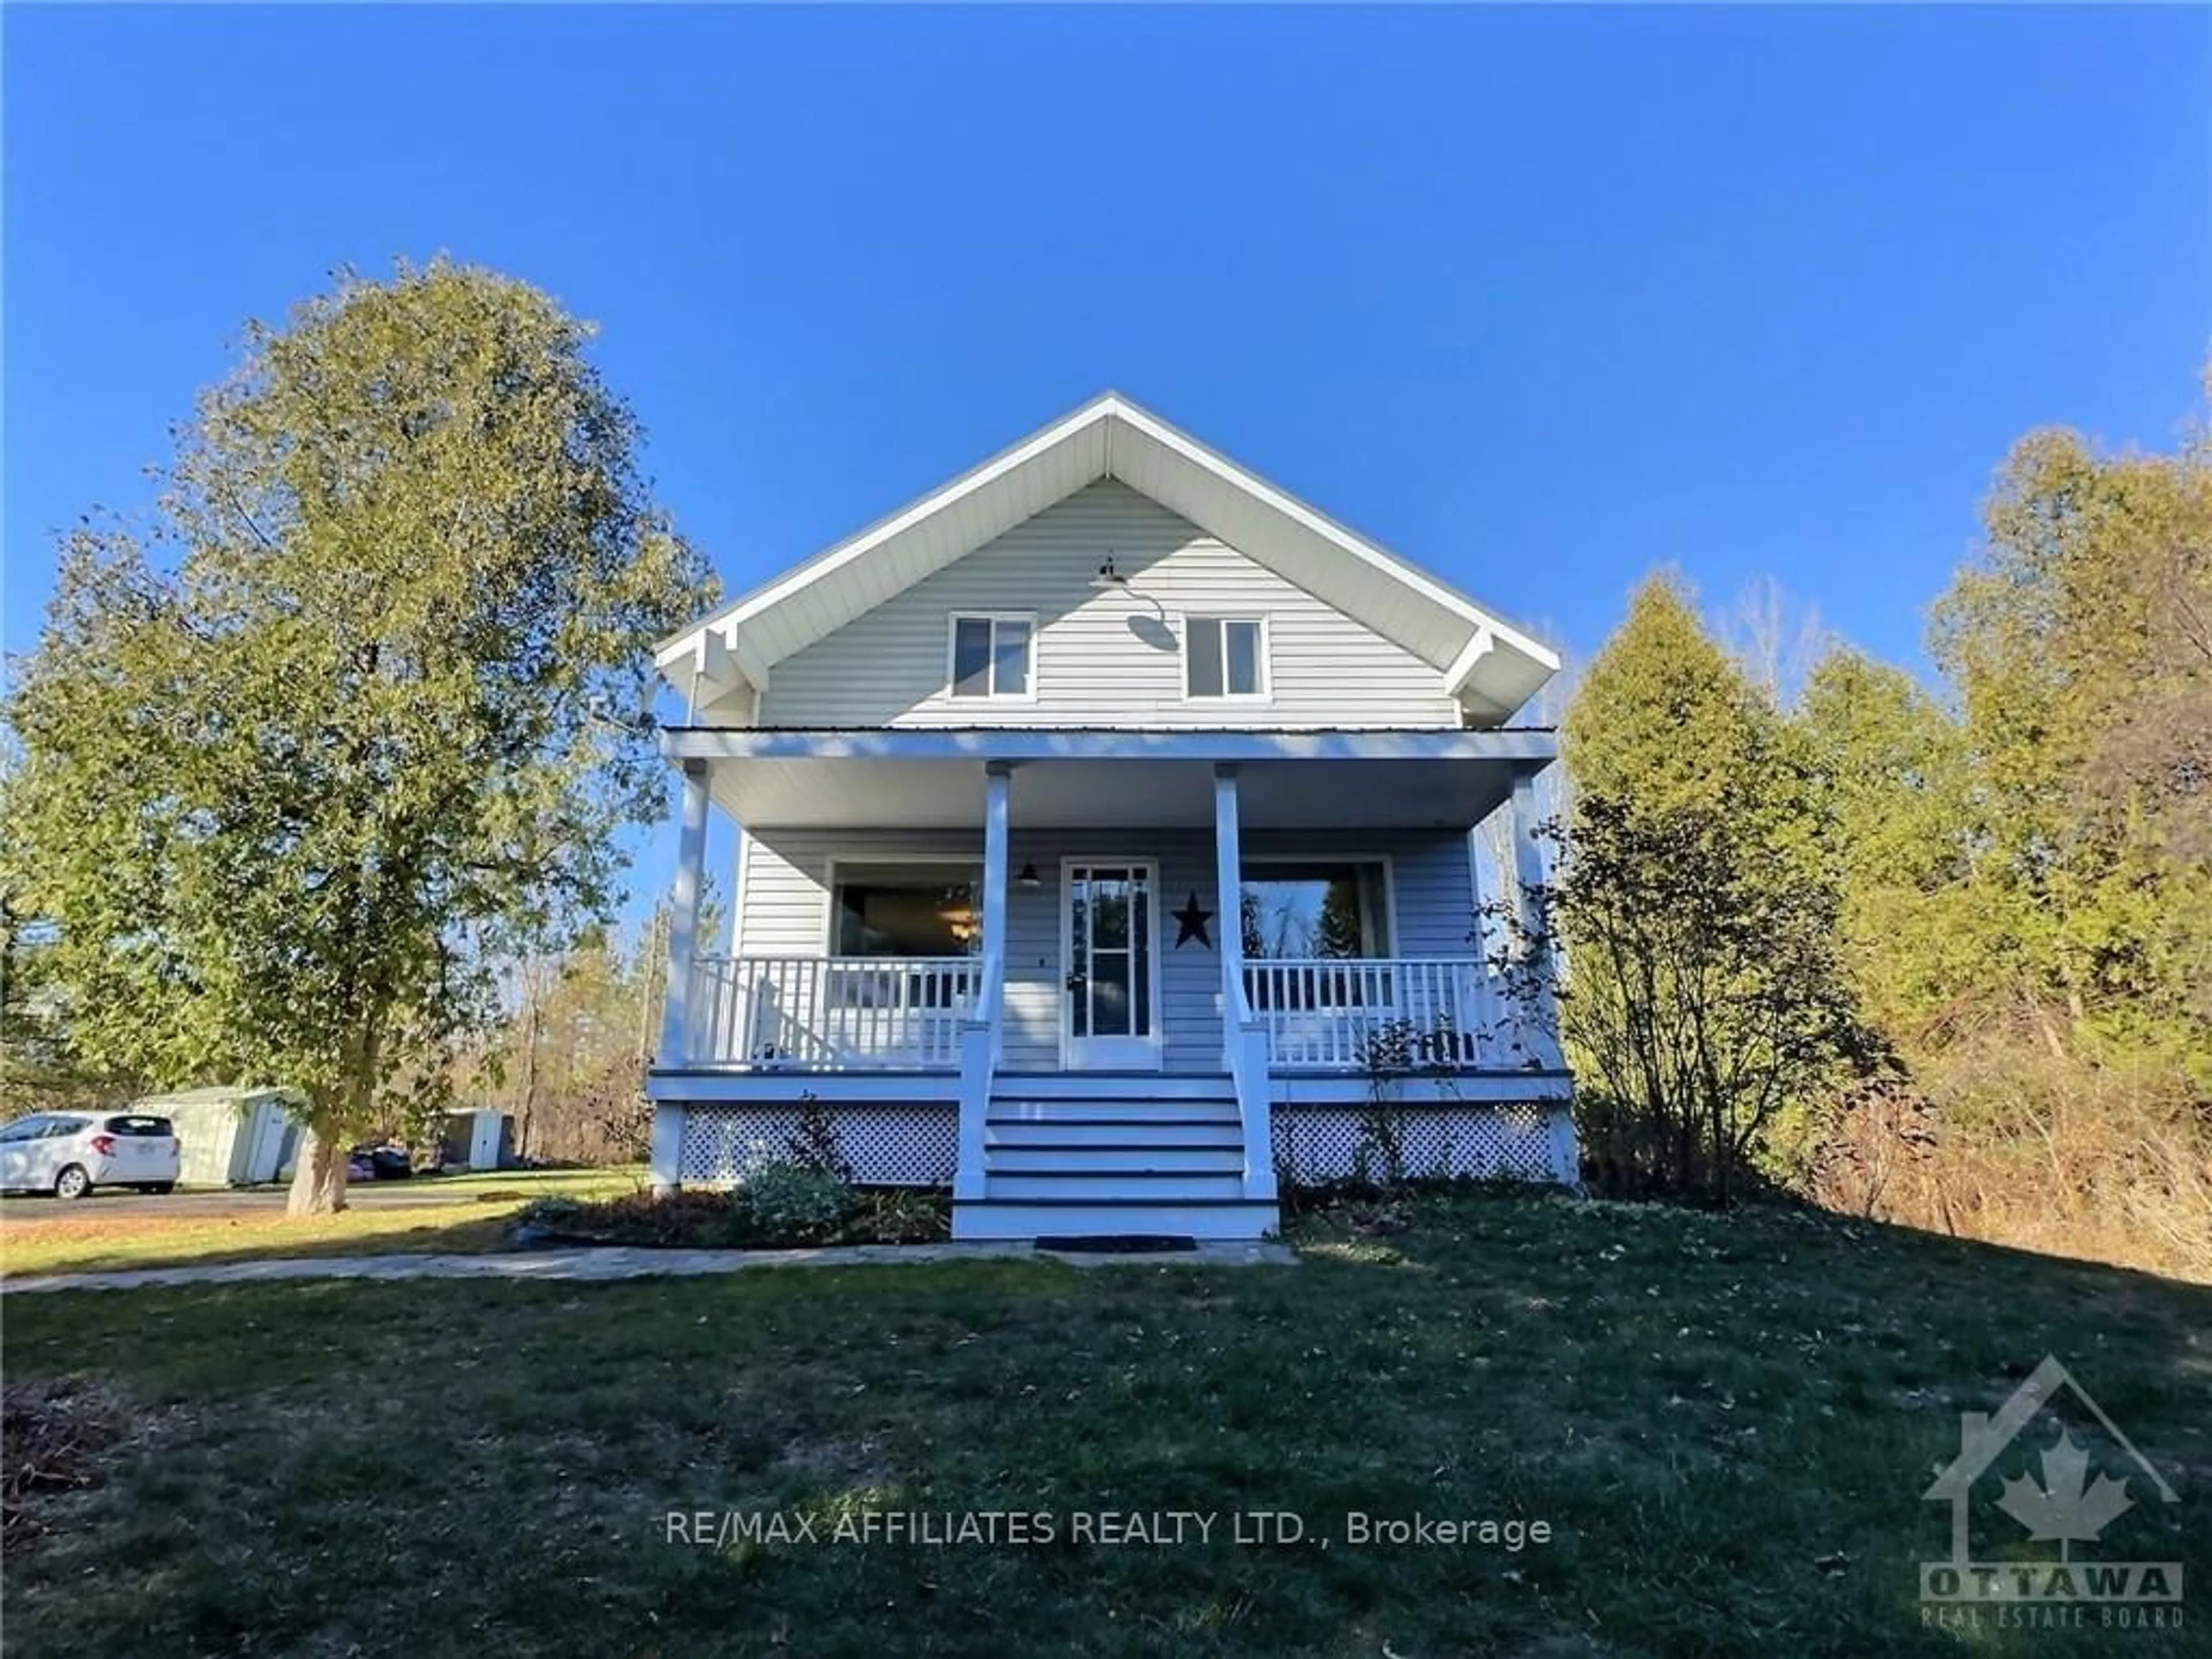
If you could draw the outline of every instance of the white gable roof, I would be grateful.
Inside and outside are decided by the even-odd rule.
[[[1557,654],[1429,574],[1354,533],[1110,391],[904,507],[718,610],[656,648],[656,660],[672,684],[689,691],[695,673],[721,691],[763,685],[774,665],[1093,482],[1114,477],[1443,672],[1447,691],[1499,715],[1521,706],[1559,666]]]

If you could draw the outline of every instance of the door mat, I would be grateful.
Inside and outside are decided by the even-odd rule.
[[[1194,1252],[1198,1249],[1194,1237],[1185,1236],[1149,1235],[1102,1235],[1093,1236],[1042,1237],[1036,1240],[1035,1248],[1039,1250],[1079,1254],[1142,1254],[1177,1251]]]

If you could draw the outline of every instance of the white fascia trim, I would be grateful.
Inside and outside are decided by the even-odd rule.
[[[1445,672],[1445,695],[1456,698],[1472,678],[1481,660],[1496,647],[1496,636],[1487,625],[1480,625]]]
[[[714,685],[720,696],[741,683],[757,694],[767,690],[769,667],[747,639],[709,621],[653,647],[655,666],[671,678],[688,665],[695,676]]]
[[[688,663],[696,674],[707,675],[715,654],[727,649],[719,634],[708,625],[703,623],[661,642],[653,647],[655,665],[665,672],[682,667]]]
[[[1415,1075],[1393,1079],[1387,1088],[1392,1103],[1431,1105],[1449,1109],[1485,1107],[1501,1103],[1524,1104],[1567,1101],[1572,1095],[1571,1073],[1560,1070],[1467,1069],[1444,1076]],[[1373,1104],[1375,1084],[1365,1076],[1274,1067],[1270,1073],[1275,1108],[1295,1121],[1298,1108]]]
[[[1133,732],[1109,729],[945,729],[908,728],[842,732],[799,729],[691,727],[663,730],[661,752],[671,760],[806,759],[955,760],[1023,762],[1057,760],[1152,760],[1216,763],[1290,760],[1409,760],[1510,762],[1542,767],[1558,757],[1557,735],[1547,730],[1494,731],[1450,729],[1412,732]]]
[[[957,1073],[887,1070],[872,1072],[826,1073],[735,1064],[653,1069],[647,1073],[646,1092],[653,1102],[688,1103],[767,1103],[787,1106],[801,1092],[811,1093],[826,1103],[868,1103],[957,1109],[960,1085]]]

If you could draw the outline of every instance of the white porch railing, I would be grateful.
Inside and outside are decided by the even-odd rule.
[[[1244,966],[1245,993],[1254,1017],[1267,1025],[1272,1065],[1282,1070],[1366,1070],[1510,1068],[1526,1062],[1512,1052],[1493,984],[1484,963],[1477,959],[1346,958],[1249,961]]]
[[[687,1063],[806,1071],[861,1069],[956,1070],[960,1065],[960,1026],[975,1005],[981,967],[973,958],[712,957],[695,960],[690,985]]]

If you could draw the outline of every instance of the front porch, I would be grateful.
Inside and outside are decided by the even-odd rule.
[[[980,962],[972,957],[713,956],[696,957],[690,975],[683,1069],[775,1078],[852,1073],[957,1073],[961,1030],[983,1007]],[[1455,957],[1277,957],[1241,963],[1241,1012],[1266,1035],[1271,1074],[1519,1073],[1544,1067],[1554,1059],[1511,1011],[1497,969],[1472,954]],[[1051,977],[1025,965],[1013,969],[998,1001],[1005,1021],[1008,1007],[1051,1000]],[[1071,1065],[1065,1037],[1043,1071],[1164,1071],[1159,1058],[1111,1067]],[[1221,1040],[1218,997],[1206,1008],[1206,1036]]]
[[[1166,1209],[1237,1235],[1271,1224],[1279,1164],[1306,1178],[1352,1171],[1352,1120],[1379,1097],[1401,1103],[1443,1172],[1572,1176],[1559,1137],[1566,1088],[1534,963],[1510,969],[1538,995],[1514,997],[1482,942],[1471,830],[1494,809],[1513,823],[1514,891],[1536,878],[1533,777],[1549,757],[1548,737],[1530,733],[1174,734],[899,732],[856,734],[720,732],[671,732],[667,746],[686,769],[685,817],[661,1058],[651,1073],[656,1184],[733,1179],[747,1160],[782,1152],[806,1100],[830,1114],[857,1179],[951,1182],[970,1237],[993,1207],[996,1226],[1095,1222],[1133,1192],[1157,1222]],[[741,825],[732,949],[695,950],[696,907],[710,801]]]

